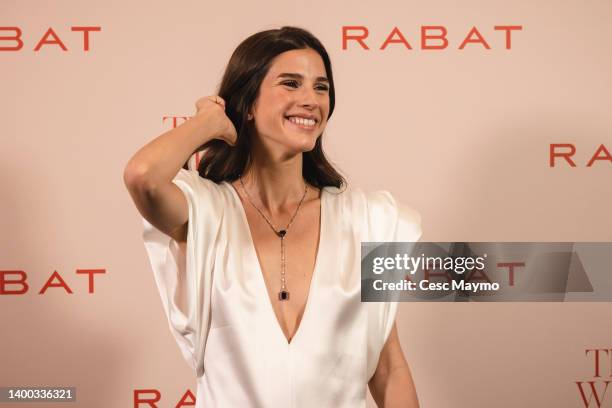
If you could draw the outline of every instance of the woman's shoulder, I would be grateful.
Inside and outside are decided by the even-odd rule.
[[[340,188],[331,186],[327,186],[323,189],[326,195],[328,206],[336,221],[341,221],[347,224],[351,224],[355,227],[367,222],[374,212],[385,211],[382,207],[384,204],[384,198],[380,192],[368,192],[361,188],[349,185],[346,185]]]
[[[370,212],[387,212],[397,207],[397,202],[391,193],[387,190],[383,190],[367,191],[360,187],[348,185],[341,188],[330,186],[323,187],[330,200],[334,202],[339,207],[345,210],[359,211],[363,213]]]
[[[371,241],[417,241],[421,235],[421,217],[419,212],[411,206],[397,200],[389,190],[379,190],[367,191],[359,187],[349,186],[342,189],[334,187],[326,187],[325,189],[340,217],[347,219],[351,222],[362,222],[362,229]]]
[[[224,198],[226,199],[231,198],[230,193],[232,188],[229,182],[223,181],[218,183],[207,178],[201,176],[197,170],[181,168],[172,181],[177,185],[181,184],[187,186],[195,192],[200,194],[205,193],[216,195],[220,198]]]
[[[226,182],[217,183],[209,179],[200,176],[199,172],[195,170],[188,170],[181,168],[172,181],[176,185],[182,190],[188,200],[189,204],[195,208],[201,208],[209,212],[215,213],[218,215],[224,213],[224,210],[232,204],[233,200],[232,193],[230,184]]]
[[[191,169],[187,169],[181,168],[176,175],[173,180],[173,182],[179,181],[188,185],[194,188],[202,188],[214,190],[220,190],[222,187],[222,183],[217,183],[209,179],[200,176],[199,172],[195,170]]]

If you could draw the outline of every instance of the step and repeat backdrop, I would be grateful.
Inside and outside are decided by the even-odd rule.
[[[123,183],[123,171],[129,158],[143,145],[194,115],[196,99],[215,93],[231,53],[242,40],[256,32],[291,24],[309,30],[323,42],[331,56],[336,89],[336,109],[325,132],[324,147],[333,164],[347,177],[350,185],[369,191],[384,189],[421,214],[425,242],[612,242],[612,48],[612,4],[608,1],[391,1],[259,1],[255,2],[179,1],[5,1],[0,2],[0,82],[1,193],[0,208],[0,387],[76,387],[77,402],[44,406],[113,407],[159,407],[194,406],[196,380],[171,335],[142,240],[142,221]],[[431,302],[400,303],[397,320],[402,347],[410,366],[422,408],[547,407],[612,407],[612,331],[610,302]],[[0,403],[2,407],[40,406],[35,403]]]

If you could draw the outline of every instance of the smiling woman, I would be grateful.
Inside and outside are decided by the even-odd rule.
[[[334,108],[335,94],[331,63],[323,46],[312,34],[300,28],[287,27],[256,33],[241,43],[231,56],[217,95],[201,98],[196,105],[198,114],[183,124],[153,140],[135,153],[123,173],[126,185],[143,219],[145,244],[172,334],[198,379],[197,407],[365,407],[368,384],[378,406],[418,407],[416,392],[394,328],[397,303],[362,303],[360,293],[360,242],[365,241],[417,241],[421,235],[419,214],[398,204],[386,190],[369,193],[350,188],[326,158],[322,146],[323,133]],[[187,160],[196,150],[204,150],[196,171],[188,169]]]
[[[335,90],[331,62],[323,45],[307,31],[292,27],[283,27],[282,29],[259,32],[246,39],[236,48],[229,61],[218,92],[225,104],[225,112],[234,125],[238,136],[234,147],[214,138],[196,149],[204,151],[197,170],[201,175],[213,181],[236,180],[259,154],[261,147],[277,146],[273,153],[278,154],[284,144],[295,143],[292,147],[293,153],[298,150],[303,161],[303,176],[308,183],[319,188],[326,185],[341,187],[346,181],[330,164],[323,151],[323,132],[335,106]],[[281,135],[278,127],[296,130],[307,129],[307,124],[291,123],[290,116],[295,116],[294,122],[299,122],[303,119],[314,119],[316,123],[311,134],[293,133],[292,137],[284,135],[279,139],[272,139]],[[187,163],[182,167],[188,169]]]
[[[265,145],[264,149],[271,152],[288,151],[292,154],[313,151],[320,134],[325,128],[330,110],[329,86],[324,64],[319,54],[314,50],[308,48],[288,51],[276,57],[261,84],[259,94],[251,113],[246,118],[255,122],[257,141]]]

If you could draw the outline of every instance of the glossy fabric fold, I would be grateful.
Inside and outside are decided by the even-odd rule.
[[[340,190],[332,186],[322,189],[320,243],[305,311],[294,338],[288,343],[273,312],[254,248],[245,213],[237,193],[228,182],[217,184],[200,177],[196,171],[181,169],[173,181],[183,192],[189,204],[189,223],[187,243],[181,246],[143,219],[145,244],[170,329],[183,355],[198,377],[197,408],[232,407],[336,407],[365,407],[367,383],[376,368],[380,352],[391,330],[397,311],[397,303],[360,303],[360,241],[417,241],[421,234],[419,215],[412,209],[399,205],[388,191],[365,193],[359,189]]]

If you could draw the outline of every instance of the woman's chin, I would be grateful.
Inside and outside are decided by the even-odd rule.
[[[289,132],[286,131],[271,139],[272,144],[270,146],[274,145],[292,154],[297,154],[311,151],[315,148],[317,139],[318,139],[319,135],[314,133],[310,134]]]
[[[299,152],[308,152],[314,149],[316,144],[316,137],[315,139],[311,138],[305,138],[302,140],[294,146],[295,150]]]
[[[318,135],[299,134],[291,133],[289,134],[285,133],[284,142],[283,144],[285,145],[287,149],[296,153],[305,152],[311,151],[315,146]]]
[[[317,140],[321,132],[318,126],[311,129],[306,129],[287,120],[284,121],[286,138],[292,142],[291,144],[303,152],[310,151],[314,149]]]

